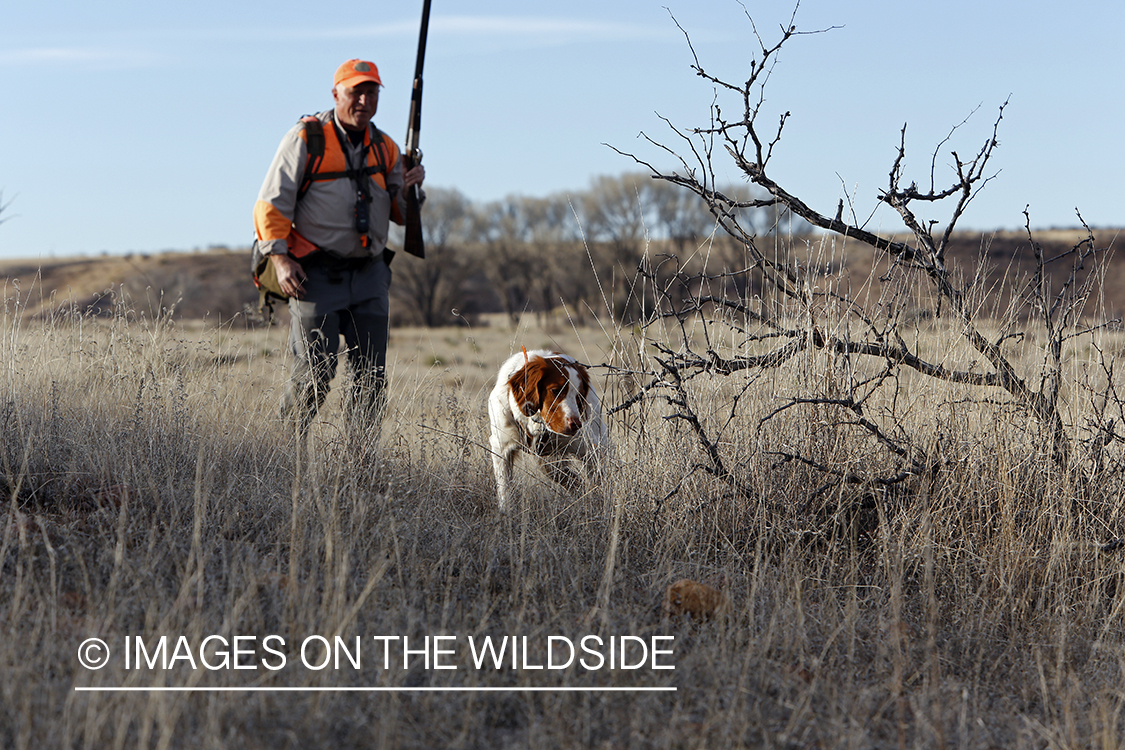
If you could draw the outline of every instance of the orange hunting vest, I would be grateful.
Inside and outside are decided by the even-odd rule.
[[[397,163],[399,155],[397,147],[391,138],[377,128],[373,128],[376,139],[372,143],[370,128],[364,135],[366,162],[362,168],[351,172],[335,126],[326,129],[318,118],[310,115],[302,118],[301,122],[304,126],[308,157],[304,174],[297,196],[298,201],[303,197],[313,182],[338,179],[352,179],[370,177],[375,184],[385,191],[387,167]],[[317,250],[317,246],[307,240],[294,229],[288,239],[288,251],[293,257],[302,258]],[[396,203],[392,199],[392,213]]]

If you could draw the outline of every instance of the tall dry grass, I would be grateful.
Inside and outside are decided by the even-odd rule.
[[[106,320],[61,315],[38,323],[24,318],[9,296],[0,333],[0,745],[7,747],[894,747],[1121,747],[1125,727],[1122,555],[1100,546],[1123,535],[1118,480],[1105,479],[1098,495],[1074,473],[1058,473],[1038,450],[1027,418],[941,383],[905,379],[896,390],[894,412],[945,456],[940,470],[890,488],[825,486],[823,475],[777,456],[789,450],[878,474],[888,458],[828,410],[812,405],[762,421],[786,397],[843,377],[840,361],[816,354],[746,379],[699,380],[695,405],[753,498],[737,497],[700,470],[699,444],[655,399],[609,419],[618,454],[609,484],[568,498],[524,461],[518,508],[509,518],[495,514],[484,405],[490,375],[511,350],[551,343],[590,362],[640,368],[648,351],[635,331],[489,328],[393,332],[391,411],[380,437],[346,435],[336,401],[329,402],[311,437],[313,459],[303,463],[271,413],[285,376],[284,333],[191,328],[119,312]],[[484,636],[674,635],[674,671],[467,669],[464,640]],[[211,634],[285,637],[290,661],[283,670],[126,669],[119,653],[98,672],[78,666],[78,645],[94,635],[118,649],[125,636],[185,636],[194,644]],[[292,646],[308,635],[459,636],[458,670],[381,668],[380,658],[319,672],[299,667]],[[677,687],[676,693],[77,692],[89,686],[274,687],[440,686]],[[660,619],[663,586],[685,576],[724,583],[733,603],[732,616],[700,625]],[[611,407],[636,386],[629,377],[600,367],[594,371]],[[918,334],[956,358],[956,333],[935,320]],[[1079,388],[1071,396],[1076,424],[1085,408]],[[1100,346],[1121,348],[1122,340],[1104,332]],[[1094,373],[1074,351],[1074,373]]]

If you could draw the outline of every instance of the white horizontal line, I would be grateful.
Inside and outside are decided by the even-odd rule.
[[[75,686],[74,692],[673,692],[677,691],[677,687],[541,687],[525,686],[503,687],[253,687],[111,687],[85,687]]]

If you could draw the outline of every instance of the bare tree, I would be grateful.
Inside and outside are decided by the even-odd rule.
[[[525,198],[513,199],[519,226],[518,234],[532,263],[524,267],[527,271],[525,282],[529,301],[537,313],[546,313],[557,307],[561,300],[582,299],[585,289],[576,284],[578,267],[587,270],[581,254],[581,246],[577,225],[568,199],[560,194],[541,198]]]
[[[668,239],[674,252],[682,254],[690,247],[698,243],[715,229],[715,222],[705,202],[699,199],[697,195],[666,182],[657,182],[650,187],[654,208],[654,217],[656,221],[656,230]]]
[[[646,253],[655,224],[654,216],[657,204],[652,181],[641,173],[627,173],[619,176],[601,176],[592,180],[590,188],[583,197],[580,213],[594,274],[599,279],[601,302],[611,307],[615,316],[621,318],[639,315],[640,309],[637,270]]]
[[[421,261],[401,253],[404,262],[395,266],[397,278],[393,287],[396,295],[407,298],[420,324],[431,327],[455,323],[454,309],[464,310],[466,300],[465,285],[469,260],[465,254],[472,218],[472,205],[466,197],[455,189],[432,188],[427,191],[426,208],[422,215],[427,257]]]
[[[592,240],[609,243],[623,255],[629,257],[636,256],[646,234],[646,221],[649,217],[651,197],[650,182],[644,175],[633,172],[617,176],[604,175],[594,178],[584,200],[584,215],[587,234]]]
[[[807,353],[820,352],[835,362],[841,377],[821,379],[808,394],[786,398],[760,420],[763,427],[791,409],[814,409],[837,428],[861,432],[890,456],[898,469],[876,474],[832,465],[820,456],[777,450],[778,459],[820,472],[837,482],[894,484],[934,468],[936,437],[911,434],[896,411],[894,393],[904,370],[980,391],[976,398],[1029,414],[1038,430],[1038,443],[1059,469],[1073,468],[1074,439],[1060,406],[1064,343],[1092,329],[1080,319],[1097,277],[1084,269],[1102,254],[1092,233],[1058,256],[1046,258],[1026,221],[1029,242],[1035,249],[1036,272],[1031,282],[1011,295],[1012,305],[997,327],[981,313],[982,273],[951,267],[947,252],[955,227],[975,196],[989,183],[1004,107],[966,158],[950,145],[967,121],[958,124],[935,150],[921,179],[906,177],[906,126],[878,202],[896,210],[909,238],[872,233],[843,199],[831,214],[816,210],[771,177],[771,159],[781,145],[789,111],[765,124],[765,88],[780,48],[800,33],[792,18],[772,45],[764,41],[750,20],[758,52],[745,82],[731,83],[707,71],[692,47],[695,73],[717,89],[709,126],[683,129],[668,124],[679,146],[669,146],[645,135],[649,143],[678,161],[678,170],[666,172],[631,154],[656,180],[677,186],[703,201],[718,227],[742,248],[746,264],[718,272],[693,270],[673,255],[644,268],[654,299],[651,321],[674,320],[682,334],[677,346],[658,343],[648,387],[617,408],[627,408],[648,394],[659,394],[673,409],[672,419],[689,426],[703,451],[702,467],[738,492],[748,492],[724,453],[723,425],[710,429],[699,415],[700,397],[691,384],[698,375],[744,376],[784,365]],[[861,244],[874,251],[873,291],[860,297],[844,286],[819,283],[826,267],[789,249],[780,254],[746,212],[765,209],[775,217],[793,216],[824,232],[821,243],[837,238],[849,254]],[[958,367],[926,354],[907,333],[911,305],[952,318],[974,361]],[[1031,379],[1018,365],[1010,346],[1033,333],[1045,339],[1039,374]],[[760,192],[753,198],[715,185],[716,160],[727,157]],[[742,345],[723,348],[714,332],[721,327],[742,338]],[[938,155],[948,149],[952,175],[939,176]],[[768,300],[749,279],[755,273],[774,295]],[[688,332],[689,321],[702,321],[703,343]],[[734,98],[732,117],[719,106],[720,97]],[[945,209],[944,220],[926,218],[923,214]],[[1050,273],[1061,266],[1061,284]],[[816,243],[804,243],[814,256]]]
[[[475,213],[473,227],[473,236],[482,249],[482,263],[484,271],[496,289],[503,308],[513,325],[518,323],[520,315],[530,310],[537,277],[541,275],[542,263],[530,251],[527,213],[525,209],[528,199],[517,196],[511,196],[503,200],[489,203]]]

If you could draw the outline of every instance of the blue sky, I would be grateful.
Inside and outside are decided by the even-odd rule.
[[[352,56],[375,60],[386,83],[375,122],[402,143],[422,1],[349,5],[272,2],[59,2],[5,4],[0,32],[0,190],[10,206],[0,218],[0,257],[42,257],[248,244],[254,198],[280,137],[300,115],[330,107],[331,77],[337,65]],[[958,124],[970,117],[937,159],[939,181],[948,176],[949,148],[969,155],[987,138],[998,108],[1009,96],[994,162],[998,175],[962,218],[966,229],[1019,228],[1028,203],[1035,227],[1074,226],[1076,207],[1093,226],[1125,226],[1125,156],[1118,133],[1125,118],[1119,47],[1125,5],[1111,0],[1059,2],[918,2],[803,0],[795,18],[800,29],[839,28],[793,39],[783,51],[767,92],[766,121],[792,113],[771,168],[771,177],[826,214],[846,192],[874,228],[895,229],[895,217],[873,199],[886,182],[903,124],[907,124],[908,176],[923,184],[934,147]],[[618,174],[638,167],[603,144],[631,151],[665,168],[673,164],[637,136],[642,131],[669,144],[677,143],[661,116],[681,127],[705,126],[715,91],[691,72],[692,55],[672,16],[684,27],[707,71],[736,82],[757,50],[748,10],[767,42],[792,15],[793,2],[717,0],[573,0],[567,3],[434,0],[426,68],[422,142],[430,185],[457,188],[474,200],[584,190],[598,174]],[[725,162],[718,163],[722,178],[739,179]]]

